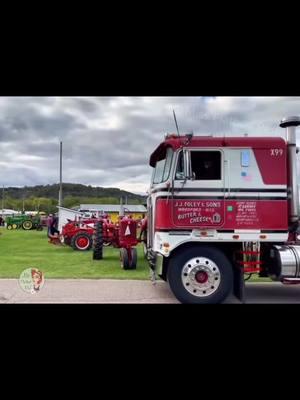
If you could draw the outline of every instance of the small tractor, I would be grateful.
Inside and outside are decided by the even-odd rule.
[[[62,227],[62,231],[60,237],[60,241],[65,244],[71,246],[75,250],[82,251],[86,251],[92,249],[93,242],[94,226],[98,219],[83,219],[76,221],[70,221]]]
[[[180,302],[202,304],[223,302],[231,293],[244,302],[244,281],[253,274],[286,284],[300,284],[300,217],[298,183],[299,150],[296,145],[296,127],[300,125],[300,117],[290,117],[282,120],[279,127],[286,128],[285,139],[273,136],[267,137],[219,137],[172,134],[166,136],[150,157],[150,165],[154,169],[148,198],[147,255],[154,277],[159,276],[169,283],[171,290]]]
[[[22,228],[24,230],[33,230],[31,229],[42,230],[43,228],[41,222],[40,216],[38,215],[34,216],[24,215],[15,215],[17,216],[6,217],[6,221],[5,219],[7,229],[9,230]]]
[[[121,268],[127,270],[132,269],[136,269],[137,263],[137,251],[135,247],[140,241],[137,237],[137,221],[127,217],[120,217],[119,223],[110,225],[103,221],[97,222],[95,232],[94,239],[93,260],[99,260],[103,258],[103,246],[109,242],[114,248],[120,248],[120,258]]]

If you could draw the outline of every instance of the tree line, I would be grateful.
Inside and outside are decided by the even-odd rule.
[[[10,187],[4,189],[3,208],[12,209],[19,211],[42,211],[48,213],[57,212],[59,184],[50,185],[19,188]],[[146,198],[142,196],[115,188],[92,187],[79,184],[63,184],[63,206],[67,208],[77,207],[81,204],[119,204],[121,196],[124,202],[131,204],[145,204]]]

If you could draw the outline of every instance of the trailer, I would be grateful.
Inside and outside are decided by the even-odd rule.
[[[282,120],[279,126],[286,129],[286,139],[275,137],[210,137],[174,134],[166,135],[165,139],[150,156],[150,165],[153,169],[152,179],[147,204],[148,211],[147,230],[147,256],[154,278],[158,276],[167,281],[176,298],[183,303],[192,303],[201,304],[222,302],[232,293],[244,302],[244,281],[253,274],[287,284],[300,284],[300,241],[298,236],[299,224],[299,198],[297,180],[297,166],[296,127],[300,125],[300,117],[290,117]]]

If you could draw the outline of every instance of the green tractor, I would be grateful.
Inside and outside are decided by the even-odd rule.
[[[42,230],[43,228],[41,223],[41,219],[39,215],[34,216],[26,215],[14,215],[16,216],[7,217],[5,221],[6,222],[6,226],[8,230],[17,229],[21,228],[25,230],[33,230],[31,229]]]

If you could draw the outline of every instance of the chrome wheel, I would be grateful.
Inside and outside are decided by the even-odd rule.
[[[213,294],[218,288],[220,284],[221,278],[220,271],[218,267],[211,259],[204,257],[195,257],[186,262],[182,270],[181,277],[183,285],[188,292],[194,296],[199,297],[206,297]]]

